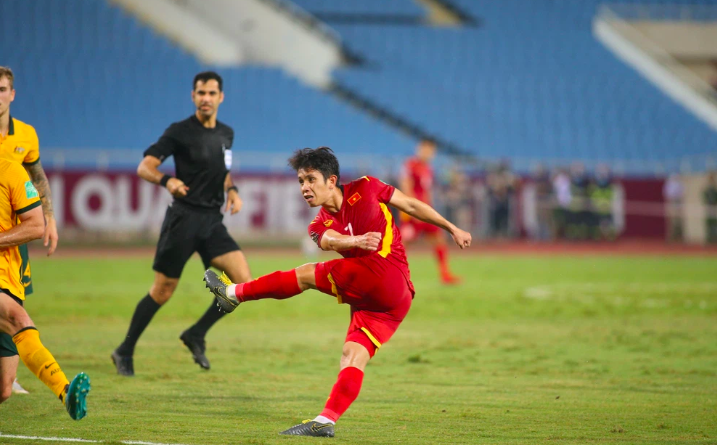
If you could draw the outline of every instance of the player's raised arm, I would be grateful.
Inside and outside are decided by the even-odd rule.
[[[415,218],[442,228],[450,233],[457,245],[462,249],[470,246],[472,238],[470,233],[462,230],[446,219],[429,205],[415,198],[409,197],[396,188],[389,202],[390,205],[406,213]]]
[[[343,235],[334,230],[327,230],[321,238],[320,247],[324,250],[342,251],[357,248],[364,250],[374,251],[378,250],[378,247],[381,240],[381,233],[375,232],[369,232],[362,235],[353,236],[349,235]]]

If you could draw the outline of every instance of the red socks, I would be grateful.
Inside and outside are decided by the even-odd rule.
[[[240,284],[237,284],[235,291],[237,298],[242,302],[267,298],[280,299],[285,299],[296,295],[302,292],[299,287],[296,272],[294,269],[287,271],[278,271],[261,277],[255,280]]]
[[[364,375],[364,372],[354,367],[346,367],[338,375],[337,381],[333,387],[324,409],[320,415],[332,420],[336,422],[339,418],[349,407],[357,397],[360,391]]]
[[[440,270],[442,275],[450,274],[448,267],[447,260],[447,250],[446,246],[442,245],[438,245],[434,247],[434,252],[438,261]]]

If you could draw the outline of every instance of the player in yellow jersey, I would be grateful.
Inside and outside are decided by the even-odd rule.
[[[61,401],[72,418],[78,420],[86,416],[86,397],[90,389],[89,377],[84,373],[79,373],[70,383],[51,353],[41,343],[39,333],[23,306],[25,295],[25,288],[22,282],[21,257],[18,246],[43,236],[45,225],[38,192],[24,168],[15,162],[0,159],[0,332],[10,335],[21,360],[39,379],[49,387]],[[0,372],[8,365],[14,373],[19,359],[15,356],[0,358]],[[0,404],[12,395],[11,387],[3,383],[0,393]]]
[[[23,165],[29,174],[33,184],[39,192],[46,224],[43,240],[48,249],[48,256],[54,252],[58,241],[57,228],[53,210],[51,194],[48,180],[40,162],[38,137],[34,128],[10,116],[10,105],[15,96],[13,71],[8,68],[0,66],[0,157]],[[23,283],[26,295],[32,294],[33,290],[28,251],[26,244],[19,247],[22,259]],[[17,355],[11,338],[0,333],[0,357]],[[13,381],[13,393],[28,393],[17,382]],[[0,381],[5,381],[9,377],[7,373],[0,373]]]

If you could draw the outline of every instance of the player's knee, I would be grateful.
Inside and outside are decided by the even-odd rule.
[[[316,289],[316,281],[315,274],[317,263],[307,263],[295,269],[297,277],[297,282],[301,290],[304,291],[308,289]]]
[[[347,367],[354,367],[363,371],[365,367],[368,363],[371,357],[371,355],[364,345],[351,341],[347,341],[343,347],[340,368],[343,369]]]
[[[3,384],[1,389],[0,387],[0,404],[9,399],[12,394],[12,384],[8,385]]]
[[[34,326],[32,321],[26,311],[22,307],[18,307],[13,309],[7,316],[7,320],[11,327],[11,332],[17,332],[23,329]]]
[[[171,297],[173,293],[176,288],[176,284],[172,283],[155,283],[152,287],[150,291],[150,296],[157,304],[162,305],[166,303]]]

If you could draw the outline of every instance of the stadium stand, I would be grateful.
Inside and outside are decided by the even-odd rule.
[[[192,110],[189,98],[192,77],[199,71],[207,68],[135,19],[107,2],[93,0],[39,1],[5,0],[0,3],[0,34],[5,42],[14,42],[3,48],[0,64],[10,66],[16,73],[17,98],[12,108],[14,115],[35,125],[44,147],[82,148],[143,148],[154,142],[168,122],[185,118]],[[332,96],[303,85],[276,69],[257,67],[243,67],[217,70],[224,76],[227,96],[219,117],[234,126],[237,135],[236,148],[265,152],[281,152],[306,146],[330,145],[352,152],[372,154],[391,150],[398,154],[409,154],[413,148],[413,141]],[[34,32],[21,32],[14,22],[16,17],[24,17],[23,27]]]
[[[713,151],[717,141],[717,134],[613,56],[592,36],[591,23],[600,1],[529,1],[451,0],[451,4],[479,18],[483,26],[458,28],[394,25],[374,20],[363,22],[340,20],[330,24],[345,39],[345,43],[371,61],[362,69],[345,69],[336,73],[337,82],[404,116],[440,137],[487,158],[547,158],[560,159],[660,161]],[[319,17],[347,12],[350,3],[358,14],[380,11],[379,1],[358,2],[334,2],[327,0],[295,0],[298,4]],[[397,12],[412,13],[413,1],[390,2]],[[636,0],[641,4],[695,4],[691,1]],[[717,3],[703,0],[704,5]]]
[[[656,162],[714,151],[717,134],[618,60],[591,35],[591,23],[599,1],[450,0],[453,5],[480,19],[481,26],[451,28],[369,21],[330,23],[349,47],[365,57],[366,64],[336,71],[336,82],[443,139],[488,159],[618,160]],[[0,34],[6,43],[0,64],[11,66],[17,73],[18,100],[13,105],[13,114],[36,125],[44,147],[87,148],[143,148],[153,142],[169,121],[182,119],[189,111],[189,79],[204,66],[143,24],[107,2],[94,0],[38,1],[6,0],[0,2]],[[405,155],[412,151],[414,140],[329,94],[307,87],[273,68],[245,67],[218,70],[225,78],[228,95],[219,118],[233,125],[237,133],[237,148],[273,153],[304,146],[330,145],[352,153]],[[338,14],[365,16],[422,16],[423,10],[413,0],[344,2],[328,0],[294,0],[296,4],[321,18]],[[639,3],[667,3],[663,0],[632,0]],[[685,4],[696,1],[672,0],[668,3]],[[15,26],[17,17],[23,17],[23,27]]]

